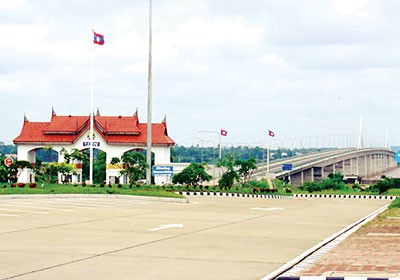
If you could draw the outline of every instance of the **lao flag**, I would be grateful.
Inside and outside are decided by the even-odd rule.
[[[271,130],[268,130],[268,135],[271,137],[275,137],[275,133]]]
[[[229,133],[225,130],[221,129],[220,132],[221,136],[227,136],[227,133]]]
[[[104,40],[104,35],[99,34],[93,31],[94,35],[94,44],[103,45],[105,41]]]

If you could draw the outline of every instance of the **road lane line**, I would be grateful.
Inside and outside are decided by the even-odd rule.
[[[20,217],[18,215],[12,214],[1,214],[0,212],[0,216],[11,217]]]
[[[24,210],[12,209],[4,208],[0,208],[0,211],[18,212],[28,213],[39,214],[48,214],[48,212],[31,211]]]
[[[2,204],[2,206],[20,207],[22,208],[39,209],[49,210],[60,211],[70,212],[74,212],[74,210],[68,209],[63,209],[53,208],[37,206],[26,205],[14,204],[16,205],[8,204]]]

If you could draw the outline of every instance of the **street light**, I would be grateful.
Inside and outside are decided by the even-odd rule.
[[[202,130],[203,131],[198,131],[198,133],[216,133],[218,135],[219,139],[219,159],[221,159],[222,152],[221,151],[221,133],[218,131]]]
[[[187,138],[184,138],[184,140],[196,140],[200,142],[201,142],[202,151],[201,160],[203,163],[204,161],[203,157],[204,153],[203,154],[204,147],[204,143],[212,143],[213,145],[213,161],[215,164],[215,142],[210,140],[205,140],[201,138],[197,137],[191,137]]]
[[[222,147],[222,144],[225,144],[227,147],[229,143],[232,147],[232,154],[233,158],[235,158],[234,151],[234,144],[230,142],[222,142],[220,143]]]

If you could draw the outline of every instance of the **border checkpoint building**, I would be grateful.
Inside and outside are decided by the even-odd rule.
[[[64,162],[64,158],[60,152],[62,148],[65,148],[69,154],[73,149],[77,149],[81,151],[90,148],[90,116],[58,116],[53,109],[50,122],[30,122],[25,115],[23,126],[20,135],[13,140],[17,147],[17,154],[18,160],[23,160],[28,161],[34,165],[36,161],[36,150],[51,146],[58,154],[58,162]],[[122,183],[128,183],[126,178],[120,176],[121,166],[110,164],[112,158],[115,157],[121,158],[124,152],[136,150],[138,151],[146,150],[147,136],[147,123],[140,123],[137,109],[133,116],[101,116],[98,109],[94,117],[93,148],[100,150],[106,153],[106,183],[114,183],[118,181]],[[154,166],[160,166],[171,165],[170,156],[170,149],[176,143],[168,136],[166,118],[161,122],[152,124],[152,152],[154,155]],[[20,171],[18,178],[18,182],[29,183],[35,181],[34,172],[32,169],[26,168]],[[82,163],[78,162],[74,162],[76,169],[76,174],[71,176],[71,183],[82,183]],[[171,182],[171,176],[155,176],[155,183],[159,184]]]

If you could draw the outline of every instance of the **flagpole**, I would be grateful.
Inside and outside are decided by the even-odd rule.
[[[146,157],[148,166],[146,172],[146,182],[149,186],[151,183],[151,160],[152,138],[152,0],[149,0],[149,50],[148,73],[148,99],[147,122],[147,144]]]
[[[268,137],[267,148],[267,174],[269,174],[270,168],[270,141]]]
[[[220,160],[222,156],[221,141],[221,131],[219,134],[219,158]]]
[[[89,134],[90,150],[90,164],[89,179],[89,183],[93,185],[93,128],[94,124],[93,115],[93,102],[94,90],[93,86],[94,82],[94,67],[95,59],[94,50],[92,53],[92,57],[91,76],[91,88],[90,107],[90,130]]]

